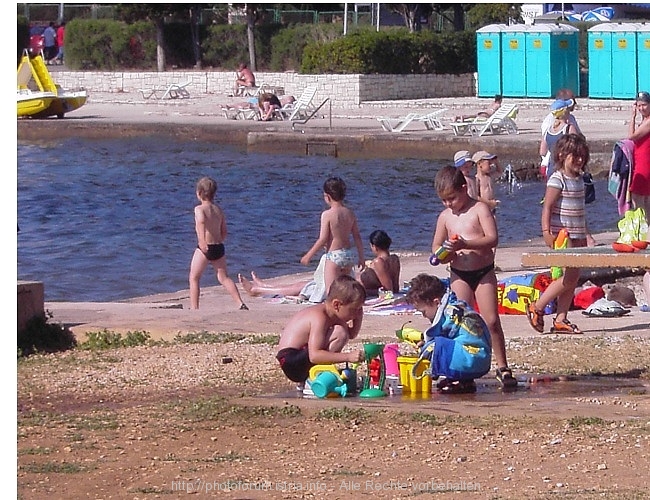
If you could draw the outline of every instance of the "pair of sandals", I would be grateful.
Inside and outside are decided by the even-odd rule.
[[[475,393],[477,389],[476,383],[473,379],[461,380],[454,380],[442,377],[439,380],[436,385],[439,392],[445,394],[460,394]],[[516,389],[518,383],[517,379],[513,376],[511,368],[505,367],[501,367],[496,369],[496,379],[501,385],[503,389],[508,390]]]
[[[544,333],[544,316],[542,312],[537,310],[531,301],[526,308],[526,313],[531,327],[540,333]],[[566,318],[561,321],[554,320],[553,325],[550,330],[550,334],[582,334],[582,332],[577,325],[573,324]]]

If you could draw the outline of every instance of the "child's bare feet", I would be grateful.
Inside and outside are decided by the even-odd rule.
[[[251,274],[252,280],[257,286],[261,286],[264,284],[261,279],[259,279],[254,271],[252,271]]]
[[[247,294],[254,297],[255,296],[259,295],[259,293],[255,292],[253,289],[253,285],[250,280],[249,280],[240,274],[238,274],[238,279],[240,284]]]

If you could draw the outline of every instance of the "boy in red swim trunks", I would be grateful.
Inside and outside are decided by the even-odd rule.
[[[248,307],[244,304],[234,281],[228,276],[226,263],[224,241],[227,235],[227,229],[225,216],[221,208],[213,202],[217,187],[216,181],[208,177],[203,177],[197,182],[196,195],[201,203],[194,208],[195,220],[195,226],[198,243],[191,262],[189,279],[190,293],[190,309],[199,309],[200,279],[208,264],[212,265],[216,272],[218,281],[223,285],[238,305],[240,310],[248,310]]]
[[[282,332],[278,346],[277,358],[284,373],[290,380],[302,384],[307,380],[310,368],[316,364],[348,362],[363,362],[365,351],[341,352],[348,341],[357,337],[361,327],[363,315],[363,304],[367,295],[363,285],[350,276],[342,275],[335,279],[330,287],[327,297],[324,302],[302,310],[291,318]]]

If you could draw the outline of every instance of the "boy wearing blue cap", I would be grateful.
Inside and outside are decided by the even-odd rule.
[[[454,167],[460,170],[465,178],[467,186],[467,191],[470,198],[478,199],[478,191],[475,178],[472,171],[475,164],[469,152],[470,151],[462,150],[455,153],[454,158]]]

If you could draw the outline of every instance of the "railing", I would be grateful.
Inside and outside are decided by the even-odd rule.
[[[331,101],[328,96],[307,118],[300,120],[296,120],[292,121],[292,125],[291,126],[293,131],[295,131],[295,125],[298,124],[304,125],[312,118],[313,118],[324,105],[329,102],[329,130],[332,131],[332,120],[331,105]],[[301,133],[304,133],[304,130],[301,130]]]

